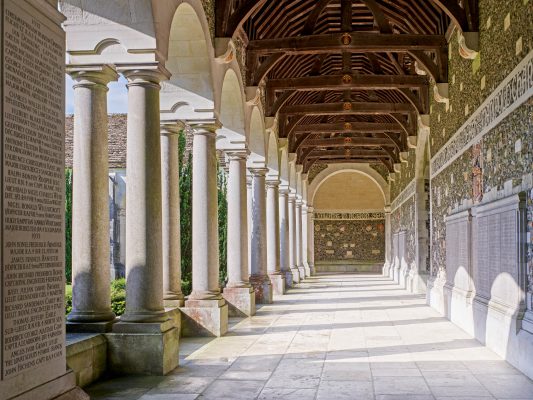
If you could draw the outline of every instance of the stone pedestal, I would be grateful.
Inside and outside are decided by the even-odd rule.
[[[256,310],[255,301],[255,290],[250,286],[245,287],[226,287],[223,292],[223,296],[228,305],[228,313],[230,317],[247,317],[255,315]]]
[[[255,299],[256,303],[261,304],[271,304],[273,301],[273,290],[271,282],[269,277],[264,275],[250,275],[250,282],[255,293]]]
[[[113,327],[113,332],[106,334],[108,345],[108,368],[113,375],[164,375],[175,369],[178,365],[179,355],[179,330],[174,319],[167,313],[167,320],[159,323],[138,323],[118,322]]]
[[[212,336],[219,337],[225,334],[228,329],[228,320],[229,312],[227,302],[222,298],[218,299],[206,300],[185,300],[185,306],[180,309],[182,313],[182,336],[186,337],[203,336]]]
[[[282,272],[275,272],[277,273],[269,274],[269,276],[272,288],[274,294],[278,295],[282,295],[285,294],[286,290],[286,275],[281,273]]]

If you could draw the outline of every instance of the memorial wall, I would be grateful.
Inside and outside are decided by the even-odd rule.
[[[473,59],[462,58],[459,53],[457,32],[453,33],[449,43],[449,100],[442,103],[432,101],[430,118],[431,182],[431,275],[428,287],[428,302],[532,378],[531,356],[533,349],[533,328],[531,286],[533,261],[527,258],[527,247],[532,248],[531,235],[526,236],[526,223],[533,224],[532,213],[518,213],[518,209],[526,209],[526,196],[530,197],[533,186],[533,31],[531,20],[533,5],[531,1],[502,2],[497,0],[479,0],[480,21],[479,54]],[[468,228],[468,213],[471,213],[470,233],[465,232]],[[470,256],[470,270],[464,266]]]
[[[21,393],[34,390],[38,398],[54,397],[72,388],[72,378],[66,373],[65,350],[64,297],[64,93],[65,36],[60,24],[63,16],[48,2],[1,0],[2,23],[2,104],[1,122],[2,130],[2,262],[0,295],[1,299],[1,365],[0,400],[14,398]]]

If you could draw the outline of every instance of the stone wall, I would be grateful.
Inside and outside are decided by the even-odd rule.
[[[416,257],[415,222],[415,197],[413,193],[401,204],[391,212],[391,231],[393,235],[401,232],[405,232],[405,262],[410,266],[416,262]]]
[[[317,212],[315,216],[314,228],[315,230],[315,262],[320,263],[336,262],[357,263],[367,263],[371,264],[384,262],[385,230],[383,213],[364,213],[369,215],[374,214],[375,219],[357,219],[343,218],[339,215],[340,219],[321,219],[321,213]]]

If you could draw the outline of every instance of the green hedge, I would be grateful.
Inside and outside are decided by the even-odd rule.
[[[124,278],[115,280],[111,284],[111,307],[113,312],[118,316],[122,315],[125,311],[126,297],[125,288],[126,282]],[[65,313],[68,314],[72,311],[72,285],[66,285],[65,296]]]

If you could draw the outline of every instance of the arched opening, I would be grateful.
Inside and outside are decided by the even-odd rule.
[[[248,141],[250,153],[249,162],[249,166],[264,166],[266,162],[266,138],[264,126],[264,120],[261,112],[258,107],[254,107],[251,114],[250,121],[250,125]]]
[[[385,219],[384,214],[385,196],[380,186],[375,182],[373,178],[359,171],[342,170],[325,176],[315,187],[312,196],[315,211],[314,230],[315,267],[318,272],[380,272],[384,261],[385,253]]]
[[[211,57],[212,49],[207,22],[204,15],[199,16],[194,8],[189,3],[182,3],[177,9],[172,20],[168,44],[168,52],[165,66],[172,74],[169,80],[162,83],[161,94],[160,98],[162,119],[173,120],[180,120],[212,118],[214,97],[213,86]]]
[[[222,84],[222,88],[220,100],[220,104],[219,119],[223,127],[218,130],[218,138],[217,147],[220,149],[232,149],[245,147],[246,139],[245,124],[244,105],[241,86],[234,69],[228,69],[225,74]]]

